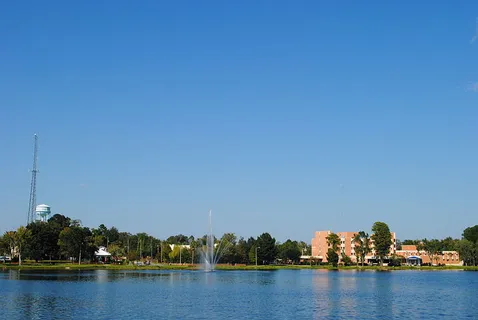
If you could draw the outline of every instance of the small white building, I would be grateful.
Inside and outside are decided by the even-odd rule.
[[[110,257],[111,255],[111,253],[107,252],[105,247],[101,246],[98,249],[98,251],[95,251],[95,256],[98,257]]]

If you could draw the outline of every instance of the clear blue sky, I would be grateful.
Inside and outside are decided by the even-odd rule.
[[[160,238],[179,233],[201,236],[207,231],[207,212],[212,208],[215,233],[232,232],[247,237],[268,231],[281,242],[289,238],[309,241],[315,230],[369,231],[374,220],[386,221],[399,238],[459,236],[464,228],[478,223],[478,86],[478,41],[472,44],[478,13],[478,1],[408,1],[404,2],[312,1],[155,1],[145,2],[101,1],[11,2],[0,3],[0,233],[25,223],[28,203],[33,134],[39,133],[38,203],[48,203],[54,212],[82,220],[84,226],[115,225],[122,231],[147,232]]]

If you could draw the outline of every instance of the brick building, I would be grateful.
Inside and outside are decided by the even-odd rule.
[[[424,250],[418,251],[415,245],[402,245],[401,250],[396,250],[396,255],[403,257],[405,261],[412,257],[418,257],[422,260],[417,263],[420,264],[426,264],[430,263],[433,264],[456,265],[462,265],[462,261],[460,259],[458,251],[442,251],[442,254],[434,256],[432,261],[428,254]]]

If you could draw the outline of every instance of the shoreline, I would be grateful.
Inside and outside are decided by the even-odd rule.
[[[215,270],[226,271],[264,271],[287,270],[326,270],[335,271],[346,270],[369,271],[395,271],[404,270],[427,271],[478,271],[478,267],[474,266],[424,266],[420,267],[404,266],[390,267],[368,266],[341,266],[336,268],[326,265],[313,266],[307,265],[265,265],[261,266],[249,265],[234,266],[230,265],[217,265]],[[16,264],[0,264],[0,269],[5,270],[37,270],[41,271],[56,270],[83,270],[87,271],[98,270],[105,270],[126,271],[131,270],[135,271],[144,270],[201,270],[201,265],[188,265],[164,264],[140,266],[132,265],[84,264],[56,264],[52,265],[48,264],[25,264],[20,266]]]

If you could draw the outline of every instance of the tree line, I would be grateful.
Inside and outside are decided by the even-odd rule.
[[[127,232],[121,232],[114,226],[109,228],[102,224],[97,228],[89,228],[81,225],[81,221],[72,219],[57,213],[46,222],[33,222],[14,231],[7,231],[0,239],[0,255],[9,255],[20,263],[25,258],[39,262],[49,260],[94,261],[94,253],[102,245],[116,258],[125,258],[129,261],[153,259],[163,263],[199,263],[201,252],[206,243],[206,235],[197,238],[180,234],[161,240],[145,233],[132,234]],[[288,264],[299,263],[301,255],[311,255],[311,246],[303,241],[288,240],[283,243],[279,242],[268,233],[264,233],[255,238],[250,236],[247,240],[232,233],[226,233],[220,238],[214,238],[215,247],[220,256],[220,263],[233,264],[269,264],[277,262]],[[411,240],[397,241],[397,250],[401,249],[401,245],[412,244],[416,245],[418,250],[427,252],[432,261],[444,251],[458,251],[465,265],[478,265],[478,225],[464,230],[462,239],[453,239],[449,237],[442,240],[434,239]],[[390,247],[392,243],[392,236],[388,225],[383,222],[375,222],[372,227],[372,236],[362,230],[354,236],[356,263],[365,264],[365,257],[372,252],[372,241],[375,255],[381,263],[390,256]],[[352,260],[340,248],[341,238],[332,232],[327,238],[328,246],[327,261],[336,267],[340,262],[347,265],[352,264]]]
[[[7,231],[0,239],[0,255],[9,255],[20,263],[26,258],[37,262],[57,260],[86,261],[93,261],[95,252],[102,246],[117,260],[124,257],[129,261],[148,259],[155,259],[159,262],[166,263],[200,263],[200,254],[206,243],[206,235],[197,238],[180,234],[171,236],[166,239],[161,240],[145,233],[132,234],[127,232],[121,232],[114,226],[109,228],[102,224],[97,228],[89,228],[81,225],[81,222],[59,214],[55,214],[46,222],[37,221],[21,227],[14,231]],[[311,246],[302,241],[288,240],[284,243],[280,243],[268,233],[264,233],[255,238],[251,237],[246,240],[242,237],[238,237],[233,233],[225,233],[220,239],[214,238],[215,247],[220,257],[220,263],[235,264],[255,264],[257,259],[257,264],[269,264],[274,262],[278,259],[286,263],[298,263],[302,254],[311,255]]]

